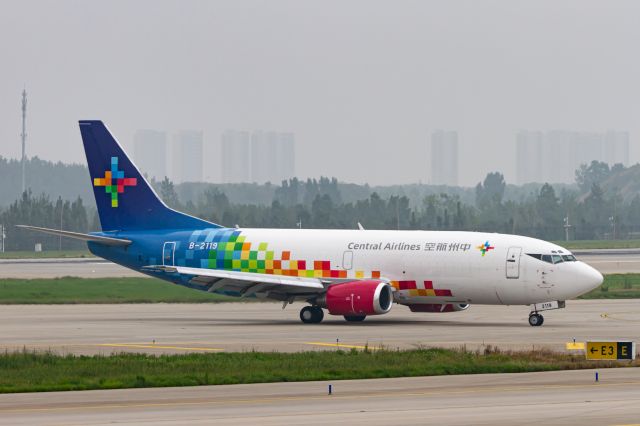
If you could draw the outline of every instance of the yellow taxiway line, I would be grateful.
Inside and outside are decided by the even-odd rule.
[[[346,348],[348,349],[377,350],[380,348],[372,346],[351,345],[339,343],[312,342],[305,342],[304,344],[308,345],[323,346],[327,347]]]
[[[211,352],[222,351],[225,349],[217,348],[193,347],[174,346],[164,345],[148,344],[126,343],[105,343],[103,344],[97,344],[94,346],[109,347],[115,347],[139,349],[172,349],[176,350],[197,351],[204,351]]]

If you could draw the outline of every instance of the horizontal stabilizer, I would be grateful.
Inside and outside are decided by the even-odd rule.
[[[95,235],[60,230],[24,225],[16,225],[17,227],[29,230],[60,236],[66,237],[79,240],[96,242],[104,245],[115,246],[126,246],[132,244],[131,240],[110,237]]]

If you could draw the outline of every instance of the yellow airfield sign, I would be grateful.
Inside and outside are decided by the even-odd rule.
[[[620,341],[616,342],[586,342],[585,355],[586,353],[586,359],[591,360],[631,360],[635,359],[635,343],[628,341]]]

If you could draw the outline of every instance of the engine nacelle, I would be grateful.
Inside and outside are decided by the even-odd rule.
[[[447,304],[411,304],[407,305],[412,312],[425,312],[438,313],[447,312],[462,311],[468,309],[470,305],[462,303],[449,303]]]
[[[385,314],[390,311],[393,301],[393,292],[392,287],[388,284],[383,282],[372,280],[365,280],[361,281],[348,282],[331,285],[324,296],[317,301],[318,305],[327,308],[328,312],[333,315],[357,316],[364,315],[378,315]]]

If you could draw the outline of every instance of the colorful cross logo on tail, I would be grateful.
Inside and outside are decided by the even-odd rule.
[[[94,186],[105,186],[105,192],[111,194],[111,207],[118,207],[118,193],[124,193],[125,186],[137,186],[137,178],[124,178],[124,171],[118,170],[118,157],[111,157],[111,170],[105,171],[104,178],[94,178]]]
[[[487,240],[485,243],[478,246],[476,248],[480,250],[483,257],[489,251],[494,249],[494,247],[490,245],[490,244]]]

